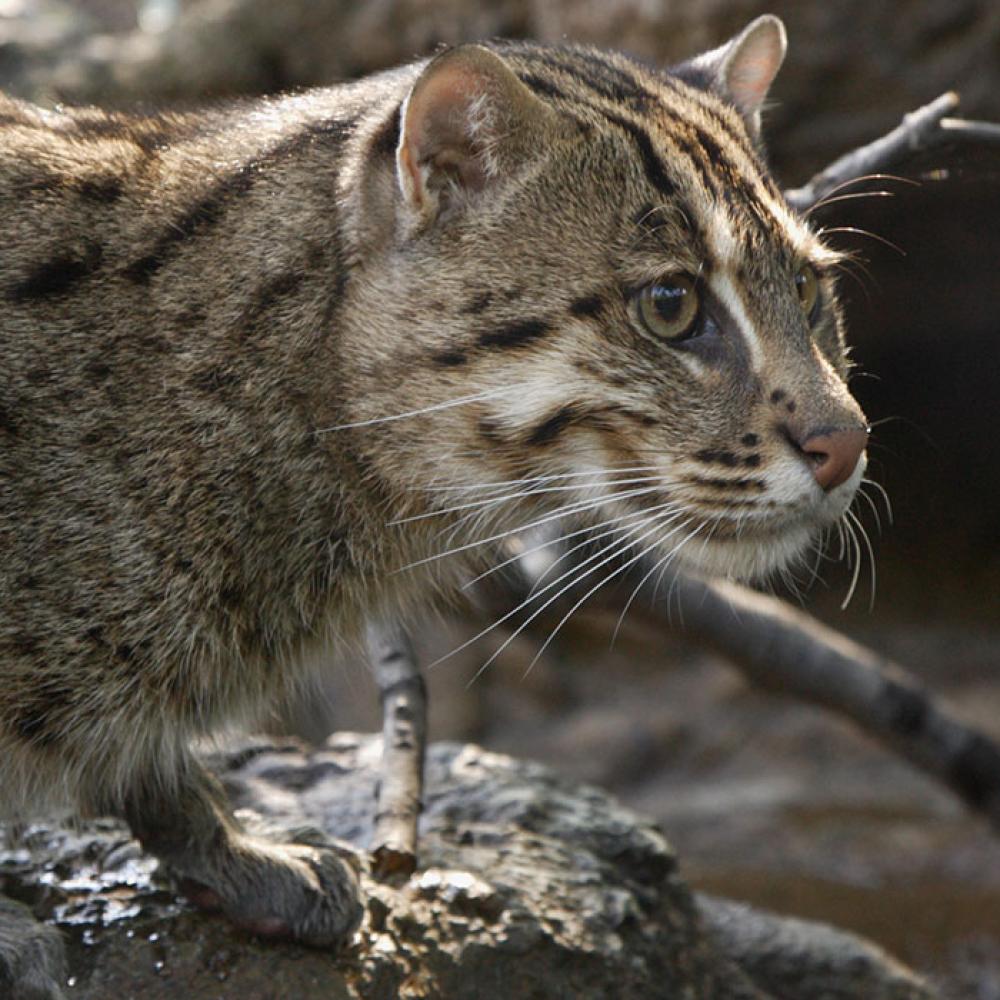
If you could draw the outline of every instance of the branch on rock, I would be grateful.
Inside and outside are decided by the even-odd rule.
[[[375,875],[383,879],[409,876],[416,868],[417,825],[422,805],[423,775],[427,739],[426,688],[408,636],[401,627],[383,624],[368,627],[367,642],[375,678],[380,691],[383,716],[383,751],[380,782],[378,786],[373,839],[371,850]]]
[[[943,783],[971,809],[985,815],[996,830],[1000,832],[1000,746],[988,736],[956,718],[903,667],[826,626],[783,601],[723,580],[704,580],[670,570],[658,582],[651,603],[659,621],[721,654],[756,687],[816,705],[849,719],[865,733]],[[520,581],[509,574],[503,604],[520,603],[541,581],[546,569],[535,569],[528,559],[518,560]],[[599,599],[619,609],[638,581],[643,590],[652,589],[639,570],[616,587],[609,588]],[[572,606],[575,598],[571,592],[564,599]],[[670,593],[669,604],[661,594]]]
[[[928,104],[905,116],[901,124],[884,136],[839,158],[813,177],[805,186],[784,191],[790,206],[801,212],[810,210],[836,191],[852,183],[877,177],[888,171],[898,169],[919,154],[941,146],[961,144],[1000,144],[1000,125],[948,117],[959,105],[959,95],[953,92],[947,92]]]
[[[777,599],[722,580],[704,581],[678,573],[672,591],[682,610],[683,629],[726,657],[756,686],[813,703],[851,719],[862,730],[944,784],[970,808],[985,815],[1000,832],[1000,746],[989,737],[956,718],[901,666],[844,636]]]

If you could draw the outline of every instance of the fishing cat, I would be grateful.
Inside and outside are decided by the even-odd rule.
[[[367,614],[402,604],[455,577],[462,557],[438,559],[450,528],[470,555],[484,538],[560,511],[615,525],[619,551],[671,556],[704,570],[751,577],[788,565],[846,512],[863,472],[867,422],[845,385],[847,363],[834,285],[838,258],[786,204],[763,164],[759,112],[786,49],[781,21],[765,15],[724,46],[664,73],[592,48],[509,42],[468,45],[356,83],[208,111],[143,117],[0,102],[0,298],[0,813],[18,819],[60,808],[124,817],[145,848],[167,862],[193,896],[252,930],[333,946],[351,934],[361,914],[353,871],[335,851],[252,838],[232,820],[217,785],[188,748],[190,739],[254,715],[299,683],[306,654],[355,633]],[[56,948],[13,904],[1,904],[0,971],[40,996],[58,996]]]

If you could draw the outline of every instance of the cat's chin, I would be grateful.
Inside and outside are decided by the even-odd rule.
[[[707,576],[719,576],[741,582],[754,582],[763,580],[800,562],[816,540],[817,528],[801,525],[758,539],[748,536],[735,539],[715,538],[704,541],[693,538],[677,552],[677,564],[682,569]]]

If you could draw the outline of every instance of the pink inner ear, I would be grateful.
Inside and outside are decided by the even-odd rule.
[[[774,52],[741,58],[738,66],[732,70],[728,81],[731,90],[741,106],[756,108],[762,103],[775,76],[778,68],[775,64]]]
[[[784,35],[780,23],[769,18],[769,23],[759,25],[740,41],[736,43],[737,47],[727,61],[724,71],[724,79],[726,90],[739,108],[745,113],[755,114],[763,102],[784,58]]]
[[[448,65],[441,68],[415,89],[408,106],[405,127],[409,142],[414,146],[417,162],[423,162],[436,156],[439,152],[447,150],[454,156],[471,155],[476,129],[482,122],[475,119],[474,109],[490,90],[489,81],[470,67],[461,65]]]
[[[412,195],[419,204],[426,198],[424,169],[427,165],[456,179],[465,187],[476,190],[482,188],[486,181],[486,173],[476,154],[474,139],[477,124],[472,117],[475,103],[488,91],[489,82],[480,74],[463,65],[446,65],[416,87],[407,107],[403,141],[400,151],[400,167],[410,178]]]

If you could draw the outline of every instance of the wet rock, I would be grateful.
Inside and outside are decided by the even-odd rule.
[[[650,998],[705,1000],[813,1000],[816,970],[821,968],[828,997],[863,1000],[929,1000],[931,993],[876,948],[817,925],[785,921],[730,904],[694,897],[677,872],[676,860],[659,831],[600,791],[566,782],[547,769],[467,746],[439,743],[429,754],[427,806],[423,817],[420,868],[401,885],[378,884],[366,875],[367,915],[352,944],[341,956],[248,938],[221,920],[196,912],[177,897],[121,826],[106,821],[72,829],[35,827],[0,857],[0,876],[7,892],[63,931],[69,942],[70,996],[84,1000],[236,998],[240,1000],[421,997]],[[249,744],[221,761],[223,777],[246,822],[265,829],[319,829],[362,849],[369,834],[380,747],[377,738],[337,736],[320,751],[308,752],[295,745]]]

